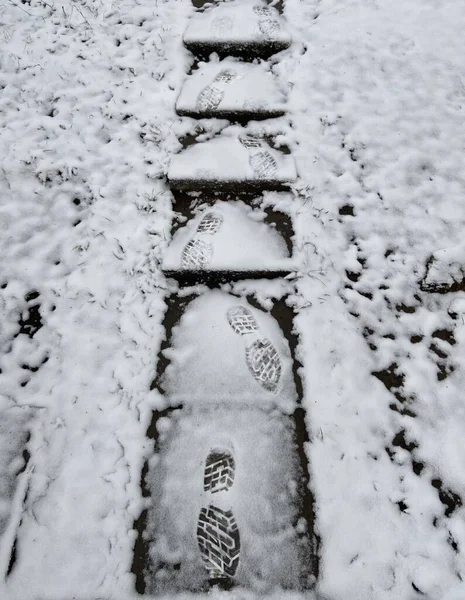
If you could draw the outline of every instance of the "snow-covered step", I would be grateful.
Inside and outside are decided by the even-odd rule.
[[[174,189],[199,191],[204,190],[236,192],[284,189],[296,179],[297,174],[293,157],[271,147],[264,139],[248,135],[221,135],[210,140],[190,146],[173,157],[169,166],[168,177],[170,185]]]
[[[160,387],[172,406],[196,407],[218,405],[242,407],[249,406],[269,411],[278,408],[283,414],[295,411],[298,401],[294,380],[292,359],[288,343],[275,319],[269,314],[250,305],[245,299],[217,290],[207,292],[196,298],[187,305],[178,323],[173,327],[169,347],[163,353],[169,362],[161,379]]]
[[[283,87],[279,85],[277,80],[266,63],[256,64],[243,63],[233,59],[228,58],[219,62],[202,63],[185,81],[176,105],[176,109],[179,115],[197,118],[206,118],[213,117],[234,120],[265,119],[284,115],[286,98]]]
[[[163,272],[169,277],[173,277],[184,283],[226,281],[234,279],[272,277],[284,277],[297,268],[290,256],[286,242],[276,229],[264,223],[265,212],[252,208],[241,201],[217,201],[177,230],[165,254],[163,262]]]
[[[185,46],[195,54],[207,56],[213,52],[223,55],[238,55],[250,57],[256,56],[265,57],[289,47],[291,38],[285,27],[284,21],[276,9],[259,0],[234,0],[230,2],[222,2],[194,14],[190,21],[183,38]]]
[[[310,524],[306,523],[299,510],[298,484],[301,474],[294,441],[293,419],[278,413],[270,414],[251,408],[236,410],[226,403],[219,402],[214,406],[185,408],[164,419],[158,428],[158,452],[149,463],[145,484],[151,498],[144,535],[147,552],[147,563],[144,574],[146,593],[153,595],[204,591],[211,581],[229,580],[235,585],[262,592],[277,588],[300,590],[312,584]]]

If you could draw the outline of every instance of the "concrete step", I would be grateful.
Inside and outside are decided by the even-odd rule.
[[[172,158],[168,172],[168,179],[171,187],[176,190],[200,191],[205,190],[235,192],[249,192],[287,189],[297,176],[294,160],[291,156],[271,147],[265,139],[253,136],[229,133],[220,135],[205,142],[193,144]]]
[[[292,417],[276,413],[271,415],[251,407],[239,411],[219,405],[206,408],[185,408],[166,417],[158,428],[157,453],[148,465],[145,487],[151,498],[144,533],[148,561],[143,574],[146,593],[157,595],[186,591],[195,592],[203,591],[219,580],[235,585],[261,592],[278,588],[300,590],[309,587],[313,581],[310,556],[312,524],[307,522],[299,510],[299,482],[302,476],[295,440],[295,429]],[[212,454],[228,458],[228,484],[214,487],[208,485]]]
[[[255,64],[242,63],[229,58],[219,62],[202,63],[185,81],[176,105],[177,113],[182,116],[188,116],[196,118],[222,118],[234,121],[258,120],[282,116],[285,112],[286,95],[271,72],[267,63]]]
[[[168,361],[161,382],[161,388],[173,406],[195,407],[217,405],[260,408],[265,411],[279,410],[284,414],[292,413],[296,409],[298,401],[294,378],[293,365],[289,345],[275,319],[267,313],[254,307],[245,300],[219,290],[212,290],[204,293],[188,304],[172,331],[168,346],[163,353]]]
[[[267,57],[289,47],[291,42],[291,37],[285,29],[285,22],[276,9],[259,0],[236,0],[236,1],[220,3],[206,9],[202,12],[196,12],[190,21],[183,38],[185,46],[195,54],[199,56],[207,56],[214,52],[222,56],[235,55],[249,58],[258,57]]]
[[[287,242],[276,228],[264,222],[266,215],[262,210],[252,208],[241,201],[217,201],[199,213],[176,231],[165,254],[162,267],[165,275],[175,278],[182,283],[224,282],[236,279],[285,277],[298,268],[290,256]]]

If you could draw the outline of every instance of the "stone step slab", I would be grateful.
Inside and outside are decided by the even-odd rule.
[[[145,572],[146,592],[154,595],[185,591],[198,592],[208,589],[209,568],[204,541],[211,542],[212,559],[218,554],[232,558],[225,570],[236,585],[261,592],[277,588],[300,589],[308,568],[307,553],[310,545],[302,533],[302,521],[299,533],[294,525],[299,521],[297,482],[301,476],[295,446],[292,418],[277,414],[270,415],[255,409],[231,410],[226,404],[207,408],[185,408],[165,418],[159,428],[158,443],[159,452],[149,464],[146,486],[151,498],[144,537],[148,547],[148,562]],[[220,493],[205,489],[206,462],[212,451],[233,457],[234,476]],[[208,513],[208,509],[226,521],[218,533]],[[214,538],[205,540],[205,529]]]
[[[200,191],[204,190],[232,192],[250,192],[287,189],[297,176],[296,167],[292,156],[272,148],[266,140],[251,135],[223,134],[205,142],[197,143],[185,149],[171,159],[168,171],[168,180],[171,187],[176,190]]]
[[[283,277],[296,270],[296,264],[290,256],[286,242],[276,229],[265,223],[263,211],[254,209],[240,201],[218,201],[203,210],[176,231],[165,253],[162,266],[165,275],[174,277],[181,281],[213,282],[216,278],[226,281],[232,278]]]
[[[285,49],[291,45],[291,38],[285,27],[285,22],[276,9],[258,0],[239,0],[230,2],[222,2],[206,9],[202,12],[196,12],[190,21],[183,37],[184,45],[196,55],[207,56],[213,52],[223,56],[230,55],[252,57],[267,57]]]
[[[229,58],[219,62],[201,63],[198,69],[188,76],[184,83],[176,104],[177,113],[182,116],[189,116],[195,118],[222,118],[230,120],[254,120],[271,118],[281,116],[285,113],[286,94],[266,63],[256,64],[242,63],[236,60]]]
[[[290,414],[297,408],[298,400],[294,379],[292,358],[289,346],[279,325],[271,315],[254,307],[244,299],[222,291],[210,290],[192,300],[183,311],[182,315],[172,331],[169,347],[163,351],[164,358],[169,361],[162,377],[160,387],[172,406],[196,407],[218,405],[241,408],[247,406],[267,411],[279,410],[282,414]]]

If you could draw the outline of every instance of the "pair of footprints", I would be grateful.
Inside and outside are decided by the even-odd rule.
[[[280,24],[272,10],[265,6],[259,5],[254,5],[253,8],[254,13],[259,17],[258,25],[260,33],[268,40],[272,39],[280,29]],[[228,34],[234,26],[234,22],[233,18],[224,16],[214,19],[211,26],[218,37],[222,37]]]
[[[211,502],[207,507],[201,509],[197,527],[197,541],[201,556],[211,580],[229,579],[235,576],[239,564],[240,552],[240,535],[236,520],[233,513],[230,509],[223,509]],[[235,476],[235,463],[234,458],[228,450],[213,450],[208,456],[205,463],[204,482],[204,491],[213,496],[217,494],[226,495],[233,485]]]

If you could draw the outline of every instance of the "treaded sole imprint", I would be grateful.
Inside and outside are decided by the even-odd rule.
[[[213,493],[229,490],[233,485],[235,474],[235,462],[233,457],[229,452],[220,450],[213,450],[207,457],[205,466],[204,483],[204,490]]]
[[[250,310],[245,307],[239,306],[230,308],[227,313],[228,321],[235,333],[242,335],[252,333],[258,331],[258,325]]]
[[[181,265],[183,269],[201,269],[205,268],[209,265],[213,251],[211,243],[197,239],[193,239],[188,242],[183,250],[182,255]]]
[[[254,341],[251,345],[246,347],[246,363],[249,370],[252,375],[257,382],[268,391],[275,392],[278,386],[282,369],[279,354],[271,342],[267,338],[263,338]],[[234,332],[242,336],[258,332],[258,324],[252,313],[247,307],[240,306],[230,308],[227,312],[228,321]]]
[[[197,529],[197,540],[202,559],[212,579],[217,579],[234,577],[239,564],[240,542],[239,530],[232,511],[225,511],[211,504],[208,508],[202,508],[200,512]]]
[[[211,111],[217,109],[224,97],[225,93],[225,87],[236,78],[236,72],[229,70],[221,70],[216,76],[211,83],[202,90],[198,96],[196,106],[199,111]]]
[[[211,212],[207,212],[202,218],[197,228],[197,232],[201,234],[208,234],[213,235],[217,233],[222,225],[223,219],[222,215]]]
[[[246,363],[251,373],[258,383],[267,390],[273,392],[277,389],[281,373],[281,364],[278,353],[269,340],[265,339],[261,339],[254,342],[250,347],[246,348]]]

